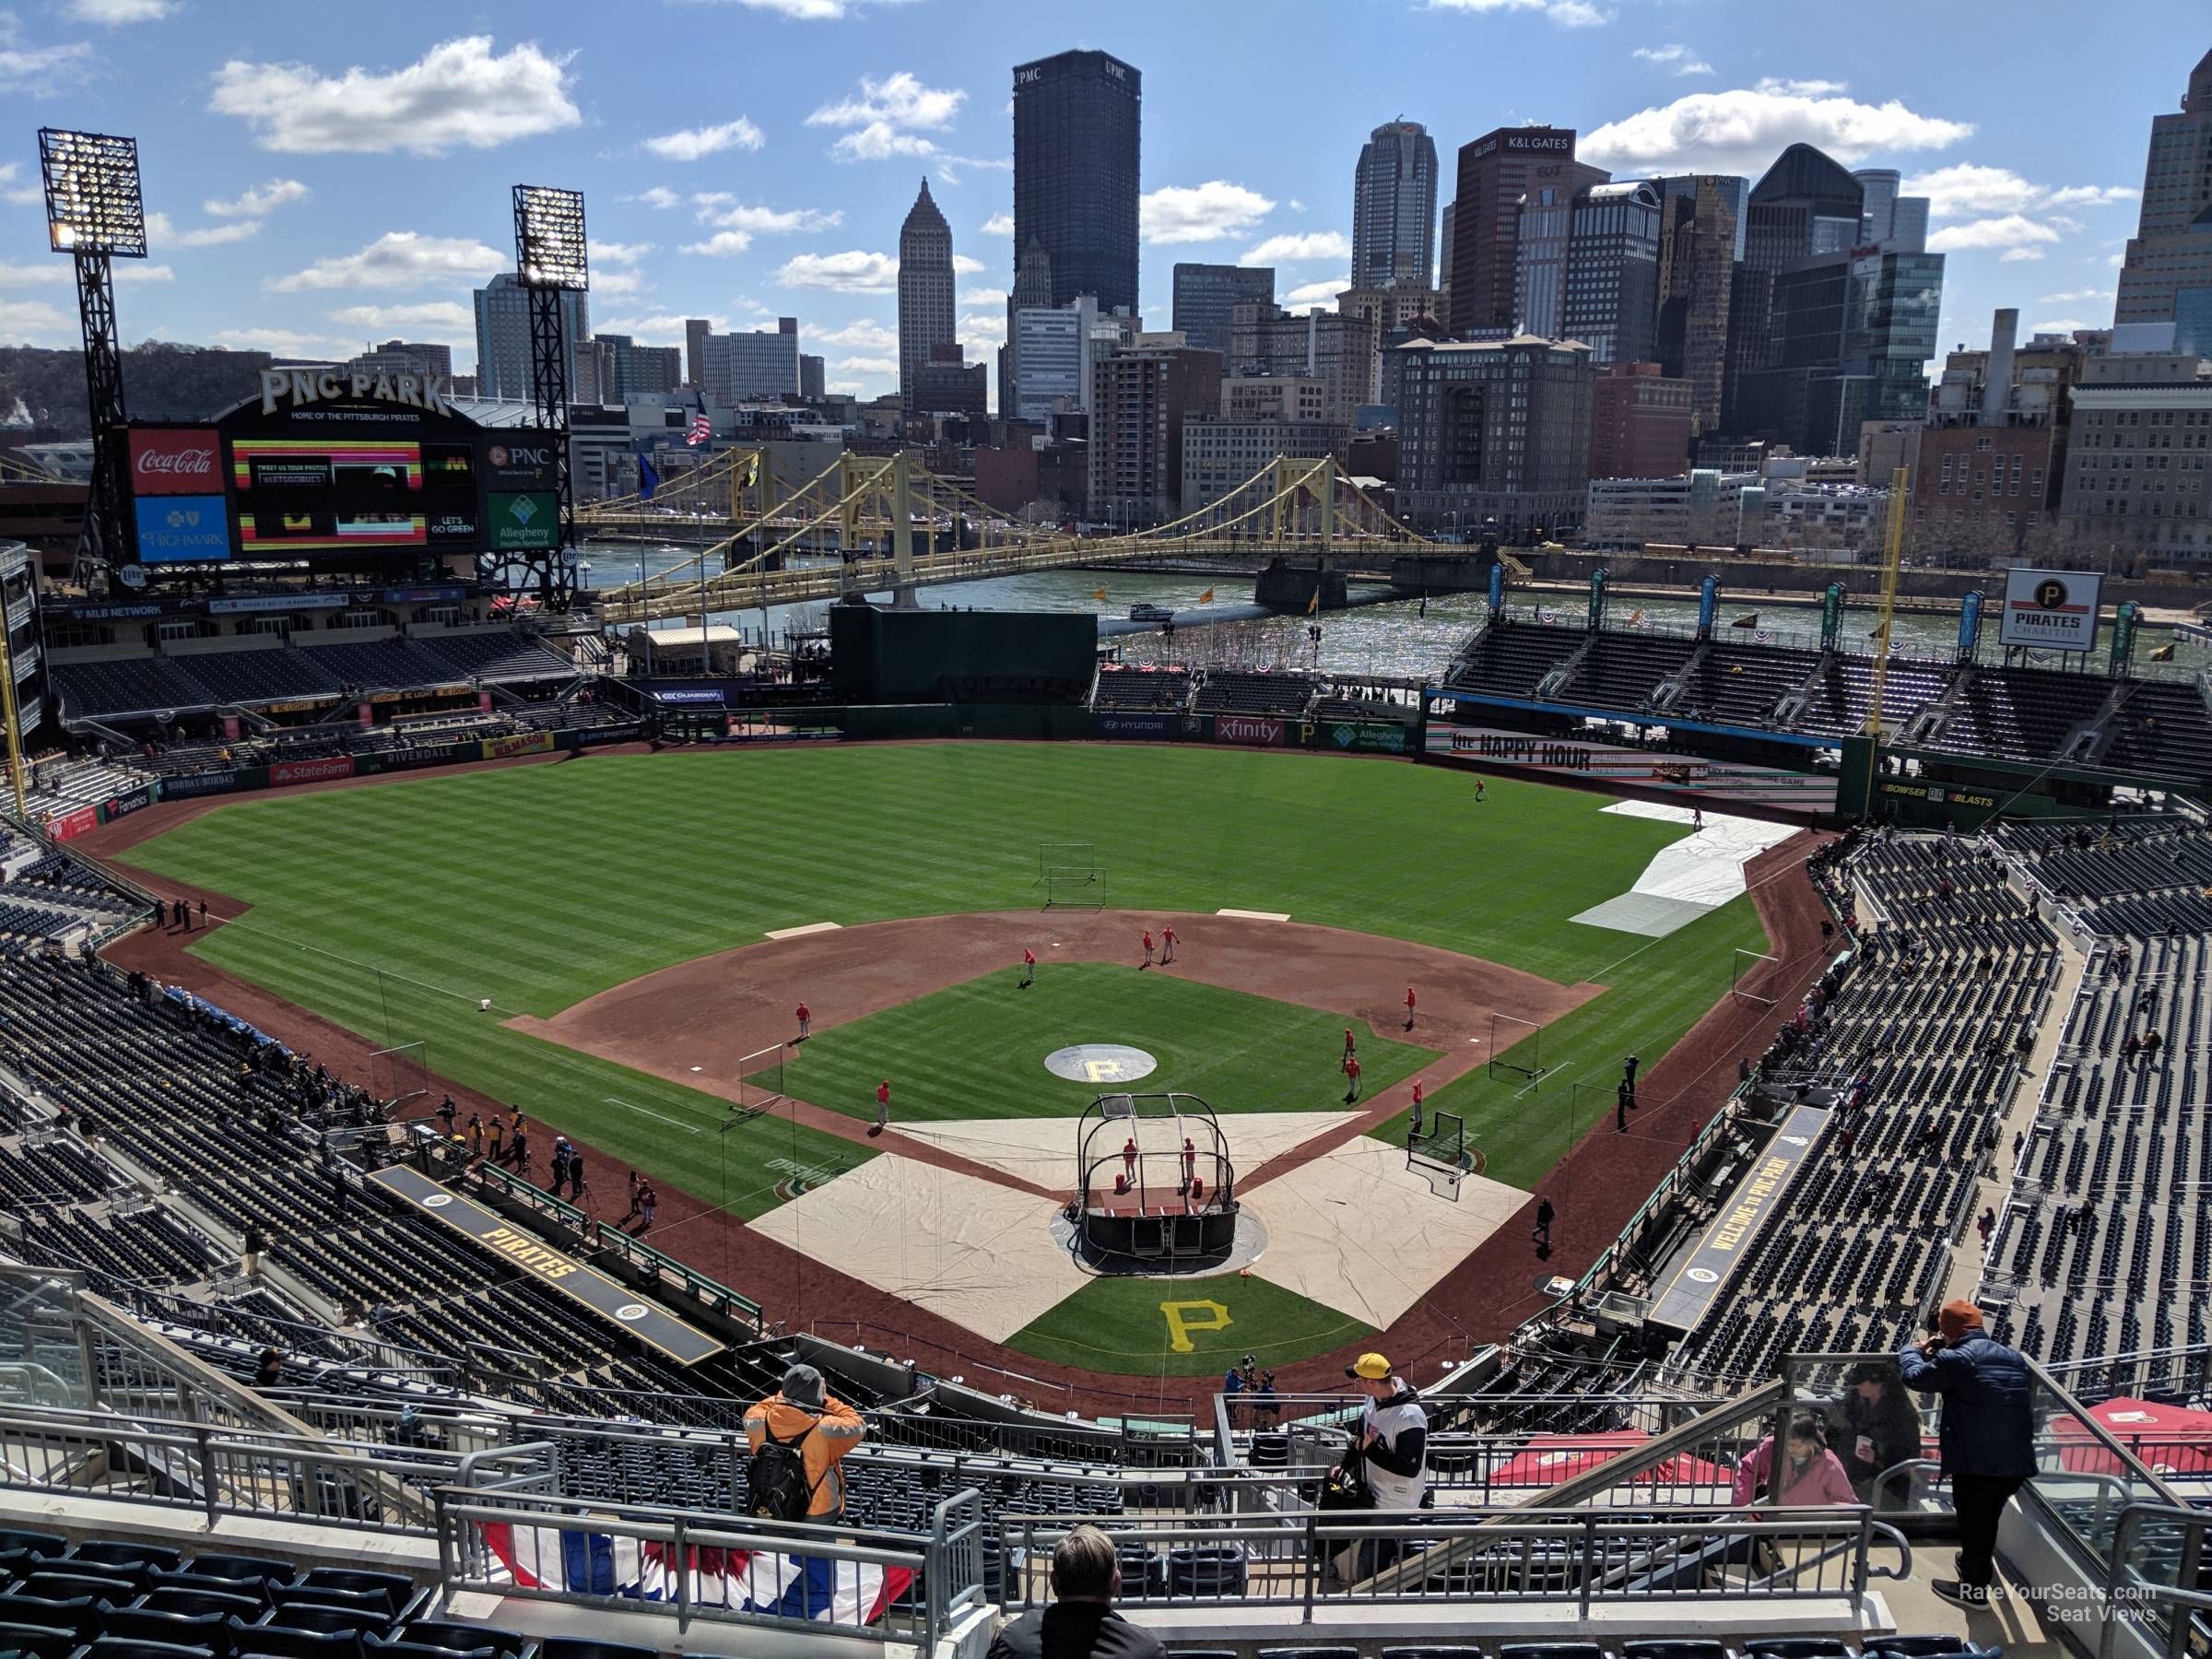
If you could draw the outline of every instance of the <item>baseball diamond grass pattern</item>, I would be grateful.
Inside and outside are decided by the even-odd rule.
[[[1726,985],[1730,947],[1759,947],[1760,931],[1745,900],[1656,945],[1564,919],[1625,890],[1678,826],[1601,812],[1602,796],[1496,779],[1479,806],[1465,773],[1398,763],[1191,748],[976,743],[603,757],[228,804],[137,847],[128,862],[249,902],[252,913],[193,947],[208,960],[365,1034],[394,1043],[425,1040],[430,1066],[748,1218],[774,1206],[781,1166],[851,1168],[866,1155],[837,1138],[763,1119],[723,1135],[724,1101],[499,1026],[515,1012],[547,1017],[593,994],[678,961],[760,940],[769,929],[1036,906],[1040,842],[1091,842],[1113,908],[1203,911],[1233,906],[1435,945],[1571,982],[1591,978],[1619,986],[1545,1033],[1546,1062],[1595,1075],[1634,1046],[1649,1065]]]
[[[817,1034],[785,1069],[784,1088],[808,1101],[872,1121],[877,1081],[892,1081],[893,1122],[1063,1116],[1069,1124],[1068,1159],[1073,1167],[1075,1121],[1104,1088],[1156,1092],[1171,1088],[1197,1095],[1218,1113],[1343,1110],[1342,1017],[1121,964],[1046,962],[1030,988],[1018,991],[1019,969],[1006,969]],[[1052,1051],[1080,1042],[1128,1043],[1153,1054],[1159,1067],[1142,1079],[1101,1085],[1054,1077],[1043,1065]],[[1359,1043],[1363,1094],[1387,1088],[1434,1058],[1433,1051],[1365,1033]],[[1238,1155],[1231,1126],[1230,1156]]]
[[[1188,1377],[1221,1373],[1247,1353],[1264,1369],[1371,1335],[1374,1327],[1264,1279],[1221,1273],[1194,1279],[1095,1278],[1008,1339],[1008,1346],[1038,1358],[1085,1370],[1146,1376]],[[1191,1351],[1175,1351],[1170,1329],[1180,1329]],[[1175,1309],[1176,1325],[1169,1325],[1169,1308]]]

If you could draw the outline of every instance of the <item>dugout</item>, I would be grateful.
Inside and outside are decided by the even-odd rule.
[[[1076,704],[1088,697],[1094,677],[1098,639],[1096,619],[1088,613],[906,609],[841,603],[830,608],[830,680],[834,700],[850,704],[922,703]]]

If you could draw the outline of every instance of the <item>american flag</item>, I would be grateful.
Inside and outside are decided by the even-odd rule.
[[[703,391],[697,393],[697,405],[688,428],[686,441],[688,446],[696,446],[709,442],[711,436],[711,425],[703,399]]]

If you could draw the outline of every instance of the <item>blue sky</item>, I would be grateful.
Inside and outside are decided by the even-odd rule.
[[[1448,176],[1455,147],[1503,123],[1574,126],[1584,156],[1625,177],[1699,168],[1756,174],[1790,141],[1814,141],[1851,165],[1898,167],[1936,197],[1931,245],[1949,252],[1943,344],[1985,341],[1992,308],[2017,304],[2027,326],[2109,325],[2119,250],[2135,225],[2150,115],[2175,108],[2190,65],[2212,42],[2202,0],[2104,10],[2045,0],[1865,0],[1849,7],[1755,0],[1139,0],[1092,9],[994,0],[544,0],[529,6],[222,0],[7,0],[1,6],[0,341],[66,346],[76,332],[65,261],[46,251],[33,129],[43,123],[132,134],[140,139],[154,253],[119,288],[123,335],[340,356],[384,337],[444,339],[473,359],[468,290],[512,261],[507,187],[519,181],[582,189],[594,241],[594,324],[677,345],[687,314],[741,328],[793,313],[834,387],[871,395],[894,385],[896,229],[926,171],[961,259],[961,331],[973,355],[998,344],[1010,271],[1010,66],[1068,46],[1104,47],[1143,70],[1146,319],[1168,324],[1171,267],[1180,258],[1276,264],[1279,294],[1324,303],[1346,273],[1352,163],[1369,128],[1399,115],[1429,125]]]

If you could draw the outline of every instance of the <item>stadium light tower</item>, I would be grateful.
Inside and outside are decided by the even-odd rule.
[[[565,612],[573,597],[574,578],[569,560],[575,543],[574,505],[569,442],[570,342],[566,339],[562,302],[564,294],[588,292],[588,263],[583,199],[580,191],[519,184],[512,188],[518,283],[526,290],[531,331],[532,379],[538,425],[553,436],[560,532],[552,557],[532,560],[541,604]]]
[[[38,135],[51,249],[74,257],[94,449],[90,496],[77,549],[80,571],[94,559],[119,565],[124,539],[121,524],[123,427],[127,418],[113,297],[112,259],[147,257],[147,242],[135,138],[41,127]]]

